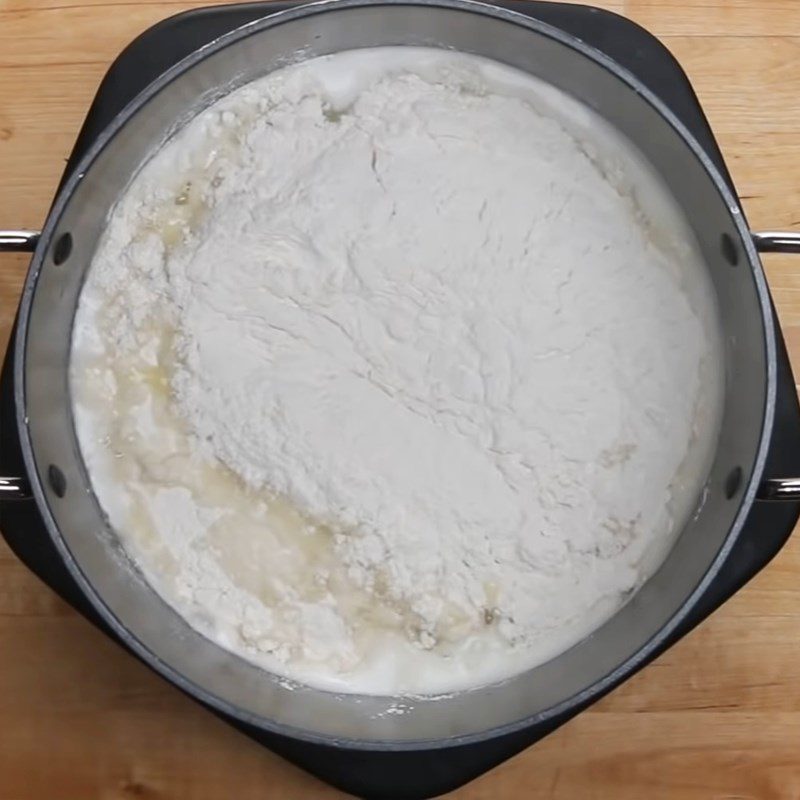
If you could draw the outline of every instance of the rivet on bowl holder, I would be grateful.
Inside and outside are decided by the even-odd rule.
[[[55,495],[59,498],[63,498],[66,492],[67,486],[66,478],[61,470],[56,466],[52,464],[48,468],[47,473],[48,483]]]
[[[729,233],[725,232],[721,236],[720,245],[722,254],[726,261],[732,266],[737,266],[739,262],[739,253],[738,248],[732,236]]]
[[[53,263],[57,266],[59,266],[66,262],[72,251],[73,241],[70,232],[64,232],[56,239],[52,254]]]
[[[737,466],[730,471],[725,481],[724,488],[726,498],[731,499],[736,495],[741,485],[743,475],[743,471],[741,467]]]

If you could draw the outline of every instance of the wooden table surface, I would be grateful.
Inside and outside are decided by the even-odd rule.
[[[800,799],[800,540],[793,540],[767,570],[702,626],[614,694],[536,746],[451,796],[460,800],[531,798],[641,800]],[[293,800],[343,797],[212,718],[101,635],[27,572],[0,542],[0,800],[108,800],[141,798],[174,800]],[[661,37],[685,67],[710,118],[754,229],[800,227],[800,0],[627,0],[594,3],[631,17]],[[179,0],[0,0],[0,228],[39,228],[88,105],[111,59],[139,32],[163,18],[202,2]],[[769,257],[766,267],[796,371],[800,370],[800,258]],[[5,347],[27,263],[23,256],[0,255],[0,348]]]

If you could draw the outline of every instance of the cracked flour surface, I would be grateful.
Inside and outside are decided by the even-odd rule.
[[[198,115],[145,165],[115,209],[83,292],[74,342],[73,381],[79,439],[100,501],[144,575],[194,625],[226,647],[283,675],[330,688],[379,693],[436,693],[494,681],[539,663],[578,641],[619,608],[661,563],[700,490],[715,442],[719,389],[714,306],[687,229],[653,178],[599,118],[562,95],[505,67],[459,54],[405,48],[343,54],[287,68],[239,90]]]

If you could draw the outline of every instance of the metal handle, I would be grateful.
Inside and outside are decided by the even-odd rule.
[[[35,249],[41,234],[37,231],[23,230],[0,230],[0,252],[17,252],[32,253]]]
[[[800,254],[800,232],[777,232],[771,231],[752,234],[756,249],[761,253],[771,253]],[[759,487],[757,495],[758,500],[769,502],[800,502],[800,478],[773,478],[764,480]]]
[[[757,495],[758,500],[769,502],[800,502],[800,479],[767,479],[762,482],[759,488]]]
[[[800,232],[774,232],[753,233],[752,235],[757,250],[762,253],[777,253],[800,254]]]
[[[32,253],[35,249],[40,236],[40,232],[25,230],[0,230],[0,252],[15,252]],[[32,495],[29,483],[26,478],[0,476],[0,503],[30,499]]]
[[[11,477],[0,477],[0,502],[28,500],[33,496],[28,482],[25,478]]]

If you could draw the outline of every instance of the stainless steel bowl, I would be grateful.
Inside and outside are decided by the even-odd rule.
[[[146,662],[184,690],[218,711],[258,728],[309,741],[359,749],[386,750],[433,748],[476,741],[544,722],[599,695],[657,651],[694,606],[726,558],[759,491],[774,498],[797,498],[797,483],[775,481],[761,485],[765,456],[772,432],[776,386],[776,341],[768,292],[756,248],[800,251],[800,240],[789,234],[765,234],[753,240],[737,200],[705,153],[673,114],[629,73],[597,51],[555,29],[512,12],[463,0],[334,0],[260,19],[216,40],[168,71],[132,102],[94,144],[57,198],[41,236],[19,231],[0,236],[0,247],[23,249],[37,243],[21,302],[15,353],[16,415],[30,486],[53,541],[70,572],[106,623]],[[67,378],[71,331],[80,288],[111,208],[149,152],[197,111],[231,89],[296,60],[348,49],[386,45],[409,45],[451,48],[491,58],[531,73],[578,98],[616,126],[650,161],[685,212],[699,243],[718,301],[725,342],[726,396],[719,445],[702,501],[662,568],[620,612],[594,634],[554,660],[506,682],[434,701],[402,699],[403,714],[389,713],[395,699],[335,694],[308,688],[293,688],[200,636],[143,581],[105,523],[82,462],[73,426]],[[25,492],[25,477],[0,481],[7,498]]]

